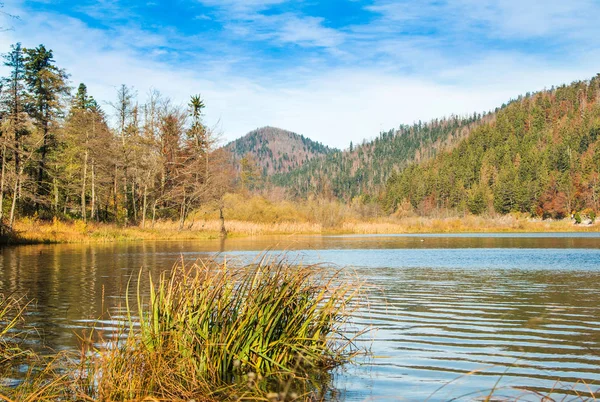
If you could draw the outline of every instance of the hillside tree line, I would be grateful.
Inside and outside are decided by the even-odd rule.
[[[493,115],[474,114],[466,117],[451,116],[450,118],[436,119],[426,123],[420,122],[410,125],[403,125],[398,128],[381,133],[371,141],[365,141],[361,144],[350,143],[350,147],[344,151],[336,150],[325,154],[306,163],[299,168],[291,171],[274,175],[271,181],[274,185],[281,186],[287,189],[290,196],[298,198],[319,197],[334,198],[347,203],[359,198],[364,202],[376,201],[392,173],[405,167],[411,162],[421,162],[432,158],[441,150],[450,148],[469,135],[473,128],[482,122],[493,120]]]
[[[420,164],[413,164],[389,178],[385,194],[385,204],[390,212],[402,205],[408,205],[420,214],[442,209],[474,214],[519,212],[545,218],[560,219],[583,212],[593,220],[600,207],[600,74],[588,81],[583,81],[520,97],[497,111],[494,120],[477,126],[466,139],[452,149],[438,154],[435,158]]]

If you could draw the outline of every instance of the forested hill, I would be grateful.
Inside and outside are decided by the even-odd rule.
[[[258,167],[259,173],[264,176],[291,171],[302,166],[309,161],[320,156],[334,152],[334,150],[318,142],[313,141],[301,135],[277,128],[271,127],[264,127],[251,132],[244,136],[224,146],[233,156],[235,164],[239,167],[240,161],[245,158],[245,164],[249,163]]]
[[[393,171],[401,169],[411,162],[427,160],[436,155],[441,150],[452,146],[469,135],[470,131],[481,121],[493,121],[493,114],[483,116],[475,114],[465,118],[453,117],[445,119],[439,119],[429,122],[402,126],[398,129],[382,133],[372,141],[364,141],[359,145],[350,144],[349,149],[330,153],[323,157],[314,159],[300,168],[287,173],[275,175],[271,180],[273,184],[287,188],[291,195],[298,197],[313,195],[319,196],[324,195],[348,201],[359,195],[377,195],[382,190]]]
[[[391,211],[400,205],[404,208],[413,208],[424,215],[434,209],[442,208],[478,214],[494,211],[499,213],[522,212],[545,217],[562,218],[576,211],[586,211],[587,216],[594,216],[599,209],[600,189],[600,74],[589,81],[579,82],[519,98],[498,112],[494,120],[481,125],[451,151],[441,153],[428,162],[412,165],[390,179],[386,194],[386,204]]]

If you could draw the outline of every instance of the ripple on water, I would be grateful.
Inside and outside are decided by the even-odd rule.
[[[95,245],[51,245],[5,248],[0,250],[0,291],[25,295],[36,300],[27,318],[29,323],[36,326],[44,344],[54,350],[78,349],[77,333],[94,326],[105,337],[122,336],[120,324],[126,316],[124,296],[129,282],[142,266],[155,274],[170,267],[183,255],[190,261],[219,250],[242,262],[253,262],[262,250],[273,248],[287,250],[289,259],[306,263],[332,263],[328,267],[349,267],[368,283],[369,307],[358,311],[353,318],[356,330],[371,325],[377,329],[358,339],[358,344],[371,348],[374,357],[365,359],[362,365],[347,367],[335,376],[341,399],[352,401],[375,400],[434,401],[469,400],[488,395],[493,388],[497,396],[519,396],[521,401],[540,401],[539,393],[563,394],[597,389],[600,379],[600,233],[584,235],[542,235],[378,236],[310,237],[271,239],[231,239],[224,242],[159,242]]]
[[[370,346],[375,356],[350,374],[361,379],[356,387],[365,387],[363,393],[357,390],[349,395],[349,399],[362,400],[366,398],[410,400],[472,400],[486,395],[495,387],[495,395],[534,401],[540,401],[540,394],[567,395],[583,394],[600,389],[600,294],[587,292],[589,275],[562,273],[551,275],[546,272],[530,273],[526,281],[520,271],[483,272],[480,276],[472,270],[457,281],[457,271],[438,269],[427,272],[416,269],[401,268],[374,275],[376,288],[370,306],[356,315],[357,324],[375,327],[370,339],[362,339]],[[583,293],[576,293],[581,286]]]

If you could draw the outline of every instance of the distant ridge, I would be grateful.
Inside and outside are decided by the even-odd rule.
[[[491,112],[460,117],[455,116],[407,125],[380,134],[373,140],[350,145],[345,151],[330,148],[288,131],[267,127],[255,131],[228,146],[240,157],[251,154],[262,169],[263,180],[254,188],[283,188],[288,196],[294,198],[321,197],[338,199],[348,203],[377,201],[389,212],[404,210],[424,215],[443,210],[466,214],[505,213],[518,212],[546,218],[561,219],[573,215],[575,220],[593,220],[600,211],[600,74],[591,79],[520,96]]]
[[[227,144],[224,148],[232,154],[234,164],[238,166],[243,157],[250,157],[259,169],[263,176],[269,176],[280,173],[285,173],[301,167],[308,162],[314,159],[338,151],[306,137],[289,131],[274,127],[266,126],[255,130],[238,139]]]
[[[290,195],[294,197],[320,196],[333,197],[348,202],[358,196],[375,197],[379,195],[394,172],[402,169],[412,162],[422,162],[434,157],[443,150],[450,149],[469,135],[472,130],[480,124],[494,119],[494,113],[484,115],[476,114],[466,117],[452,117],[432,120],[426,123],[421,122],[411,125],[403,125],[396,129],[381,133],[375,139],[358,144],[350,144],[349,148],[343,151],[330,152],[319,158],[315,158],[299,168],[273,176],[271,182],[276,185],[287,188]]]

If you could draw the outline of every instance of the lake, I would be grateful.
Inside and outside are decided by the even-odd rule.
[[[540,394],[552,394],[556,400],[580,400],[571,395],[600,390],[600,233],[574,234],[399,235],[395,236],[287,236],[191,242],[152,242],[81,245],[41,245],[5,247],[0,250],[0,292],[24,295],[36,301],[27,316],[28,324],[36,327],[41,337],[29,338],[33,348],[43,346],[56,350],[77,349],[77,334],[93,326],[109,335],[123,311],[125,290],[128,282],[143,267],[155,273],[169,268],[182,257],[187,261],[216,255],[243,263],[255,260],[265,250],[303,264],[323,263],[325,267],[340,267],[357,274],[366,284],[370,303],[355,314],[354,323],[357,328],[372,327],[371,331],[358,342],[371,349],[372,356],[360,359],[361,365],[347,367],[336,372],[334,383],[338,399],[348,401],[379,400],[425,401],[474,400],[486,396],[495,388],[495,396],[540,401]],[[102,311],[111,312],[111,320]]]

